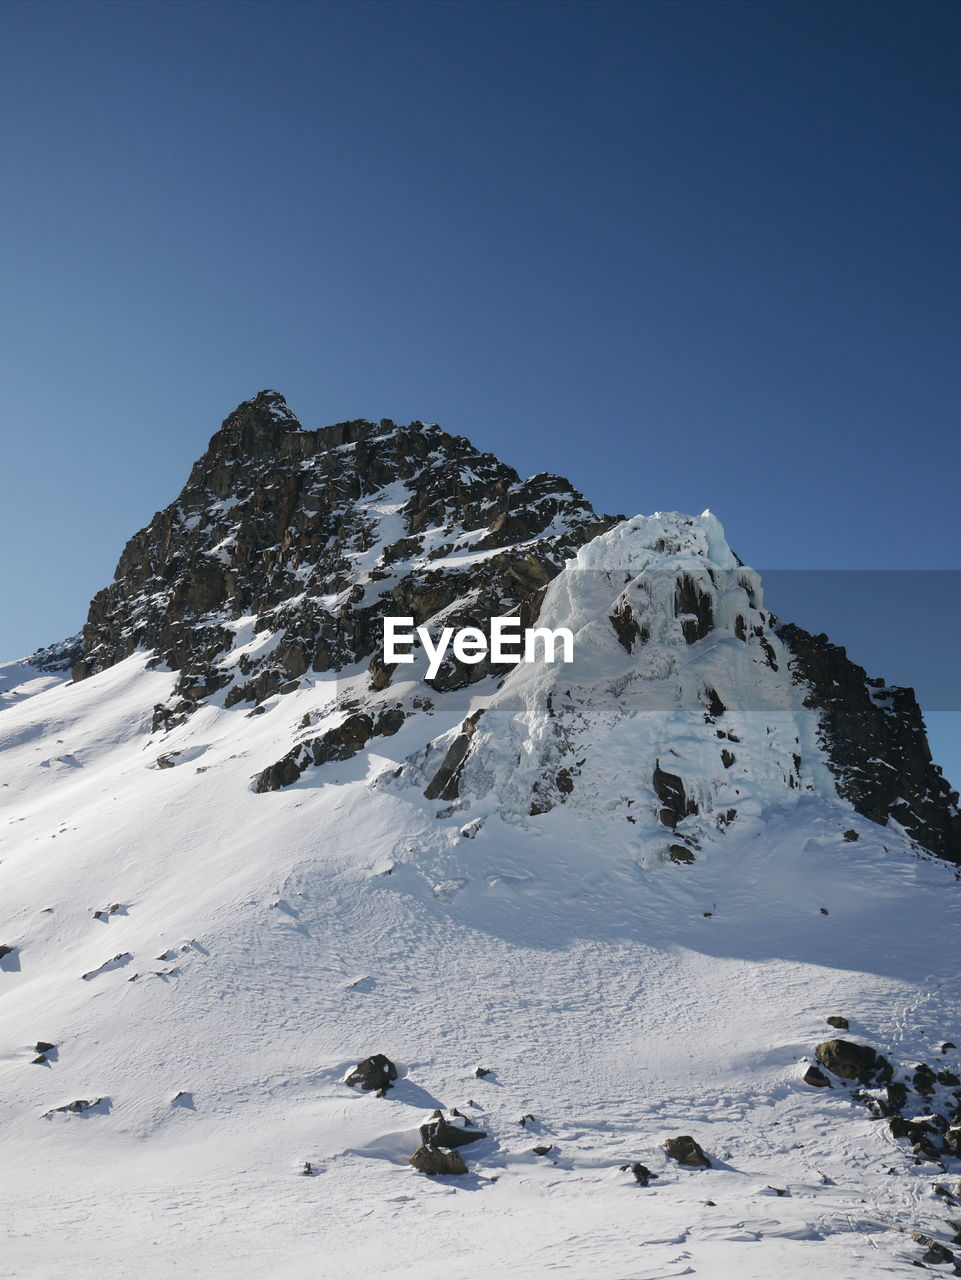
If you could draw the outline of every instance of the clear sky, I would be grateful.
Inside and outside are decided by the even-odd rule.
[[[604,511],[715,510],[742,558],[762,568],[957,568],[961,303],[961,4],[952,3],[537,0],[157,3],[0,3],[2,383],[0,654],[14,656],[79,628],[91,594],[109,580],[125,539],[174,497],[222,417],[261,387],[278,387],[308,427],[353,417],[435,420],[527,472],[559,470]]]

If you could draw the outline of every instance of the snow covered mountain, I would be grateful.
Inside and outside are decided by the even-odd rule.
[[[956,936],[961,829],[956,796],[931,761],[914,695],[871,679],[838,648],[771,615],[758,576],[736,558],[714,516],[599,517],[565,480],[544,474],[528,479],[433,425],[354,422],[307,432],[276,392],[262,392],[227,418],[177,499],[127,544],[113,583],[94,599],[81,640],[1,668],[0,1096],[9,1218],[0,1276],[163,1276],[179,1265],[212,1276],[510,1275],[771,1277],[893,1275],[954,1268],[952,1243],[961,1233],[961,1064]],[[503,614],[574,635],[572,663],[445,662],[431,681],[422,649],[410,665],[383,661],[382,619],[403,614],[429,629],[489,626]],[[382,1053],[397,1071],[383,1092],[343,1083],[356,1064]],[[416,1149],[447,1161],[459,1151],[468,1172],[426,1176],[408,1163]]]

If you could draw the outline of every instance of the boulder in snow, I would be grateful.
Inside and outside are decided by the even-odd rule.
[[[430,1176],[445,1175],[463,1175],[469,1171],[459,1152],[444,1150],[436,1146],[421,1145],[409,1159],[409,1163],[418,1171]]]
[[[352,1087],[359,1087],[366,1091],[386,1091],[397,1077],[397,1069],[394,1063],[384,1055],[377,1053],[363,1060],[349,1073],[345,1080],[346,1084]]]
[[[456,1148],[487,1137],[487,1133],[475,1127],[467,1118],[451,1113],[451,1119],[446,1119],[441,1112],[435,1112],[432,1119],[420,1127],[421,1140],[424,1145],[448,1148]]]
[[[815,1050],[819,1064],[842,1079],[855,1080],[862,1084],[867,1085],[877,1082],[886,1083],[891,1079],[892,1069],[890,1062],[871,1047],[840,1039],[834,1039],[820,1043]]]
[[[689,1135],[682,1135],[665,1141],[664,1148],[667,1155],[679,1163],[691,1167],[711,1167],[711,1162],[695,1139]]]

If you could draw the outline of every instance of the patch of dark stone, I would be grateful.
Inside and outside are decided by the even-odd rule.
[[[635,1162],[619,1166],[621,1172],[630,1171],[638,1184],[643,1187],[647,1187],[651,1181],[657,1179],[659,1175],[653,1172],[642,1163],[638,1162]]]
[[[540,1145],[536,1146],[532,1149],[532,1153],[542,1157],[547,1155],[554,1149],[553,1144],[548,1145]]]
[[[920,1063],[915,1068],[913,1079],[913,1084],[916,1091],[924,1097],[929,1097],[933,1095],[937,1079],[933,1070],[925,1063]]]
[[[366,1091],[373,1091],[378,1096],[384,1096],[397,1076],[397,1067],[387,1056],[377,1053],[363,1060],[347,1075],[344,1083],[351,1087],[359,1087]]]
[[[714,626],[713,610],[711,598],[690,575],[683,574],[678,577],[675,588],[674,614],[680,619],[682,632],[685,640],[689,645],[706,636]]]
[[[476,1078],[480,1079],[492,1074],[492,1069],[490,1069],[478,1066],[475,1070],[474,1074]]]
[[[667,1155],[679,1163],[689,1167],[711,1167],[711,1162],[695,1139],[689,1135],[681,1135],[666,1140],[663,1145]]]
[[[695,860],[695,854],[685,845],[673,843],[668,848],[669,859],[673,862],[679,864],[692,864]]]
[[[419,1172],[429,1176],[448,1175],[463,1175],[468,1173],[468,1169],[461,1155],[455,1150],[445,1150],[439,1147],[423,1144],[409,1157],[409,1164]]]
[[[845,1030],[849,1030],[849,1022],[847,1018],[837,1015],[833,1015],[826,1018],[826,1023],[836,1029]]]

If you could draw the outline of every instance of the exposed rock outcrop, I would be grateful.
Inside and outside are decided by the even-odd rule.
[[[575,548],[614,522],[598,515],[565,479],[543,473],[522,482],[513,469],[431,424],[355,421],[304,431],[278,391],[264,391],[239,406],[224,422],[193,469],[181,495],[129,541],[117,566],[114,583],[94,597],[83,633],[83,653],[73,669],[78,680],[112,665],[143,646],[179,673],[177,714],[228,686],[227,701],[258,703],[308,672],[336,671],[360,660],[375,659],[371,677],[378,688],[390,683],[392,673],[377,661],[383,615],[412,616],[418,626],[443,613],[445,624],[489,626],[489,617],[518,611],[529,622],[536,616],[539,595]],[[489,675],[491,662],[469,665],[450,658],[435,680],[438,688],[460,687]],[[250,618],[255,632],[271,636],[269,644],[231,661],[238,621]],[[458,565],[457,554],[470,550],[471,564]]]
[[[792,669],[807,687],[806,705],[820,712],[820,742],[828,756],[839,794],[851,802],[857,812],[882,826],[892,819],[921,845],[949,861],[961,862],[961,814],[958,810],[958,793],[953,790],[931,758],[920,709],[912,689],[888,686],[882,680],[869,678],[864,669],[848,659],[845,648],[832,644],[824,634],[812,635],[792,623],[779,624],[777,634],[790,651]]]
[[[871,1047],[840,1039],[833,1039],[819,1044],[816,1049],[816,1055],[819,1063],[834,1075],[847,1080],[855,1080],[862,1084],[885,1083],[891,1079],[892,1067],[888,1059]]]

